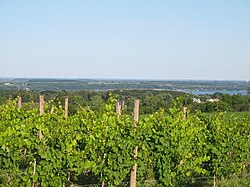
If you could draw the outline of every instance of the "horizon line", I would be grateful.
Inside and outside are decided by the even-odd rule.
[[[8,77],[0,77],[0,79],[40,79],[42,80],[47,79],[66,80],[119,80],[138,81],[243,81],[247,82],[250,81],[250,78],[249,80],[241,79],[203,79],[179,78],[119,78],[101,77],[92,78],[84,77],[34,77],[14,76],[10,76]]]

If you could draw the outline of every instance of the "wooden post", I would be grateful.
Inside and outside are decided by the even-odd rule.
[[[65,100],[65,118],[69,117],[68,116],[68,97],[66,95]]]
[[[33,172],[33,176],[35,176],[36,172],[36,159],[34,159]],[[33,182],[32,185],[32,187],[35,187],[35,182]]]
[[[121,101],[120,99],[121,110],[123,110],[125,103],[124,99],[122,99]]]
[[[44,113],[44,96],[40,95],[40,115],[41,117]]]
[[[64,115],[67,120],[68,116],[68,96],[66,96],[65,99],[65,108],[64,111],[65,109],[64,113],[65,111]],[[71,179],[71,173],[72,172],[68,171],[67,176],[67,183],[68,185],[66,186],[70,186],[70,185],[71,181],[70,183]]]
[[[44,96],[40,95],[40,115],[41,117],[44,113]],[[39,130],[39,136],[40,140],[43,139],[43,135],[41,130]]]
[[[134,126],[136,127],[139,120],[139,101],[137,98],[134,102]]]
[[[139,101],[137,98],[134,102],[134,127],[137,127],[137,124],[139,120]],[[136,177],[137,169],[137,165],[135,162],[131,170],[130,186],[131,187],[136,187]],[[136,161],[138,154],[138,146],[136,146],[134,150],[134,158]]]
[[[11,177],[9,173],[8,174],[8,182],[9,186],[13,185],[11,183]]]
[[[50,112],[52,115],[54,112],[54,107],[52,105]]]
[[[183,120],[186,120],[187,118],[187,107],[183,107]]]
[[[20,110],[22,106],[22,99],[19,95],[18,97],[18,110]]]
[[[67,176],[67,186],[70,187],[70,182],[71,184],[70,180],[70,176],[71,177],[70,171],[68,171]]]
[[[216,187],[216,175],[214,175],[214,187]]]
[[[116,112],[118,115],[118,119],[121,115],[121,111],[122,107],[121,109],[122,106],[120,101],[117,101],[116,104]]]

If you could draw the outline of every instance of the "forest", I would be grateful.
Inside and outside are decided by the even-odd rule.
[[[182,104],[189,108],[190,112],[195,112],[197,110],[207,113],[219,111],[222,112],[245,112],[250,111],[250,95],[241,95],[239,94],[235,95],[223,94],[218,92],[211,95],[196,95],[188,94],[181,92],[174,91],[152,90],[124,90],[102,91],[104,92],[96,91],[88,91],[84,90],[76,91],[68,91],[64,90],[60,91],[36,91],[14,90],[8,91],[0,90],[0,104],[6,103],[8,99],[14,99],[21,95],[23,102],[31,102],[38,103],[39,95],[44,95],[46,100],[56,103],[60,102],[63,103],[64,101],[64,97],[68,97],[70,101],[70,114],[74,114],[79,107],[89,107],[95,110],[99,108],[108,101],[108,99],[111,95],[120,100],[124,100],[125,105],[124,109],[124,113],[130,114],[133,110],[133,102],[135,98],[141,100],[141,114],[151,113],[160,109],[167,109],[173,106],[173,102],[176,98],[181,96],[185,98]],[[199,103],[195,102],[194,103],[194,99],[198,99],[201,101]],[[209,101],[209,99],[217,99],[216,102]]]

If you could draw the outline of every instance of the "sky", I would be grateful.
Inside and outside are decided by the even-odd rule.
[[[0,0],[0,77],[12,77],[21,78],[25,77],[44,78],[95,78],[124,79],[183,79],[206,80],[250,80],[250,0],[37,0]]]

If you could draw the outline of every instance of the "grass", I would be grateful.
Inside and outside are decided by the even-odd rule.
[[[248,112],[225,112],[225,116],[228,120],[229,119],[233,116],[239,118],[243,118],[248,115],[250,115],[250,114],[249,110]],[[214,112],[210,113],[204,113],[208,116],[211,116],[217,113],[212,113]]]
[[[250,115],[250,112],[228,112],[225,114],[227,118],[230,118],[232,115],[236,117],[242,118],[246,116],[246,115]]]

